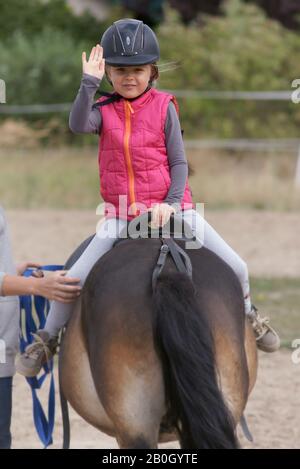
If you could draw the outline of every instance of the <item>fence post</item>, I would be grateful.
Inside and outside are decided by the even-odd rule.
[[[6,88],[5,81],[2,79],[0,79],[0,103],[6,103]]]
[[[299,144],[298,151],[297,162],[296,166],[295,181],[295,186],[298,188],[300,188],[300,146]]]

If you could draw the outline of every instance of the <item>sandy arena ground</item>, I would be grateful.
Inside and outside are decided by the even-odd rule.
[[[296,213],[282,213],[259,211],[219,211],[210,212],[206,211],[205,215],[206,219],[216,230],[239,254],[247,262],[250,274],[254,276],[289,277],[300,277],[300,216]],[[63,263],[80,242],[95,231],[99,216],[92,212],[86,211],[22,211],[16,210],[6,212],[10,224],[15,261],[33,261],[45,263]]]
[[[248,263],[250,274],[255,276],[300,277],[300,216],[295,213],[248,212],[230,211],[205,213],[207,220]],[[300,448],[300,364],[292,363],[290,351],[283,350],[271,355],[261,353],[258,380],[247,407],[246,414],[249,426],[255,440],[252,445],[241,436],[242,447],[257,448]],[[11,231],[15,261],[34,261],[44,263],[63,263],[70,253],[85,237],[94,232],[98,218],[89,212],[71,211],[34,211],[30,212],[20,211],[7,211]],[[29,387],[22,377],[16,375],[14,388],[13,435],[13,448],[42,448],[32,424],[31,397]],[[87,424],[73,411],[71,417],[72,435],[71,448],[116,448],[116,442]],[[52,448],[60,448],[62,439],[62,431],[59,407],[57,407],[57,420]],[[163,447],[177,447],[172,443]]]

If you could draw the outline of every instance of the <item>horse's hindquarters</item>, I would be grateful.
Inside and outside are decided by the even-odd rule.
[[[224,398],[236,425],[239,423],[245,409],[249,395],[256,381],[257,365],[257,350],[255,338],[250,324],[246,319],[242,317],[243,312],[241,309],[240,317],[241,325],[236,324],[236,327],[229,327],[228,315],[224,308],[219,317],[220,321],[214,332],[215,347],[216,353],[216,362],[218,373],[219,382]]]
[[[60,355],[60,377],[63,391],[66,398],[77,413],[89,423],[103,432],[113,437],[117,437],[113,422],[108,416],[103,407],[99,399],[91,372],[89,360],[82,334],[80,308],[78,304],[72,316],[65,335]],[[122,386],[123,392],[122,391],[123,398],[118,400],[114,405],[116,411],[120,402],[127,402],[130,408],[126,418],[128,422],[137,411],[140,404],[144,408],[139,413],[141,418],[140,421],[145,420],[145,405],[146,397],[150,391],[154,393],[153,386],[148,387],[148,391],[144,389],[142,393],[145,399],[141,399],[141,395],[136,395],[136,386],[139,382],[135,378],[133,388],[130,388],[130,380],[127,376],[126,386]],[[164,431],[159,437],[159,443],[177,440],[176,434]],[[114,386],[114,391],[117,392],[122,366],[118,367],[119,378]],[[163,391],[158,394],[163,396]]]
[[[60,356],[60,378],[64,395],[76,412],[89,423],[110,436],[114,436],[113,424],[107,415],[98,397],[94,384],[90,369],[88,357],[82,335],[80,315],[80,302],[78,302],[67,328],[64,338]]]
[[[249,377],[249,382],[248,394],[249,396],[255,384],[257,376],[258,358],[256,342],[253,331],[252,327],[246,319],[245,330],[245,348],[247,360]]]

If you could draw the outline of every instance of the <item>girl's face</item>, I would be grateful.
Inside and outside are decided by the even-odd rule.
[[[149,84],[150,79],[153,74],[151,63],[146,65],[119,67],[108,66],[106,71],[115,91],[116,92],[125,98],[130,99],[135,98],[140,95],[145,91]]]

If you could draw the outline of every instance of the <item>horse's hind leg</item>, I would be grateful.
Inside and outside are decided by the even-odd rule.
[[[115,434],[118,444],[121,449],[156,449],[158,441],[161,418],[161,414],[155,414],[155,409],[153,414],[148,413],[147,409],[144,409],[143,413],[131,414],[127,414],[122,417],[119,412],[112,417],[114,425]]]
[[[142,389],[136,381],[134,388],[127,386],[119,396],[114,395],[114,401],[110,407],[110,412],[113,406],[113,411],[109,413],[114,425],[116,437],[120,448],[125,449],[156,449],[159,437],[160,425],[164,411],[164,405],[163,392],[156,395],[152,394],[153,389],[146,390],[143,383],[138,383],[145,389]]]
[[[114,422],[115,424],[116,437],[119,447],[123,449],[156,449],[158,441],[161,417],[159,414],[155,414],[154,408],[154,414],[150,415],[146,408],[143,413],[131,416],[128,415],[124,416],[124,419],[120,419],[120,414]]]
[[[150,439],[143,435],[138,436],[138,435],[134,436],[126,435],[121,435],[117,436],[117,439],[120,449],[156,449],[158,444],[153,441],[150,441]]]
[[[141,352],[131,355],[119,346],[110,346],[115,353],[106,353],[106,359],[102,361],[102,367],[94,376],[101,376],[102,380],[96,380],[96,387],[101,401],[114,426],[114,432],[120,448],[157,448],[161,420],[165,412],[165,398],[163,380],[161,369],[154,351],[148,352],[148,358],[144,357]],[[112,356],[122,357],[122,363],[111,360]]]

